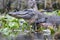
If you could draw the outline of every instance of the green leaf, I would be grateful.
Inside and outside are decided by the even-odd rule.
[[[60,16],[60,11],[59,9],[57,15]]]

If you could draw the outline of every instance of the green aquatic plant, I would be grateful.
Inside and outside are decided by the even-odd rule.
[[[60,16],[60,10],[56,11],[58,12],[57,15]]]
[[[4,16],[1,16],[0,21],[0,22],[2,25],[1,24],[2,28],[1,26],[0,31],[3,35],[8,36],[15,36],[19,33],[21,32],[25,32],[25,34],[27,30],[28,31],[30,32],[31,28],[29,24],[23,19],[19,19],[12,17],[8,15]]]

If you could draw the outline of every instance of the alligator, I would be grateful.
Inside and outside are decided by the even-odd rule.
[[[36,23],[34,24],[45,23],[50,23],[55,26],[58,27],[60,24],[60,16],[52,16],[54,15],[50,16],[52,15],[49,16],[38,11],[36,11],[32,9],[26,9],[26,10],[15,12],[9,12],[9,15],[17,18],[22,18],[29,21],[28,22],[29,24]]]

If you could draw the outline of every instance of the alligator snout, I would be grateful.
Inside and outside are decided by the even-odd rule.
[[[12,15],[12,12],[9,12],[9,15]]]
[[[14,15],[16,13],[12,12],[9,12],[9,15]]]

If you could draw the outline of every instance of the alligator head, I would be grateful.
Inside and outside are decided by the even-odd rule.
[[[31,22],[38,18],[35,12],[33,11],[35,10],[29,9],[27,10],[26,10],[15,12],[9,12],[9,15],[17,18],[22,18],[28,20],[30,21],[28,22],[32,21]]]

